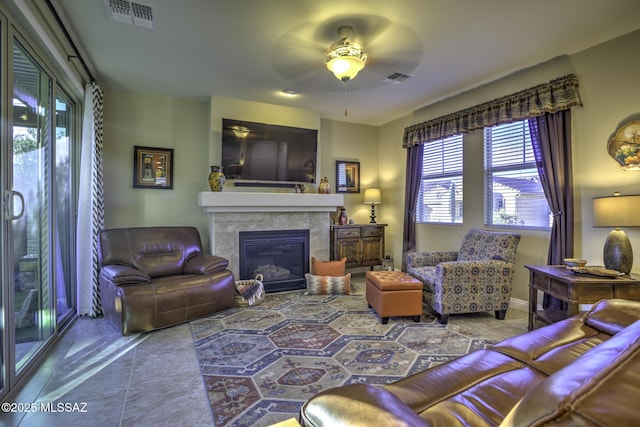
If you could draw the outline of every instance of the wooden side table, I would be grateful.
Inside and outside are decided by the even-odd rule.
[[[374,266],[381,265],[384,253],[385,241],[385,228],[388,224],[374,224],[330,225],[330,255],[332,260],[339,260],[347,256],[346,268],[363,267],[369,266],[372,271]]]
[[[640,301],[640,282],[635,274],[613,278],[574,274],[564,266],[534,266],[526,265],[530,273],[529,292],[529,318],[528,329],[531,330],[572,316],[579,313],[580,304],[593,304],[602,299],[620,298]],[[567,310],[537,310],[537,291],[541,291],[568,303]]]

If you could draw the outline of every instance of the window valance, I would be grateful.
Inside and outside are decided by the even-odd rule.
[[[582,105],[578,88],[578,77],[574,74],[569,74],[546,83],[463,110],[405,128],[402,147],[406,148],[432,140],[472,131],[483,128],[539,116],[548,113],[553,113],[573,107]]]

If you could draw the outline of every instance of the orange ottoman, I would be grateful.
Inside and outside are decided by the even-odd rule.
[[[366,271],[366,297],[369,307],[372,307],[382,319],[382,324],[387,324],[389,317],[404,316],[411,316],[415,322],[419,322],[423,311],[422,296],[423,285],[422,282],[401,271]]]

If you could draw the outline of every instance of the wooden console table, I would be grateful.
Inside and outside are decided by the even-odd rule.
[[[526,266],[530,273],[529,292],[529,316],[528,329],[530,330],[561,320],[579,313],[580,304],[593,304],[602,299],[620,298],[640,301],[640,282],[636,275],[613,278],[574,274],[564,266],[531,266]],[[538,310],[537,291],[541,291],[568,303],[567,310]]]
[[[372,270],[374,265],[381,265],[384,254],[385,238],[385,228],[388,224],[354,224],[352,225],[330,225],[330,252],[332,260],[339,260],[346,256],[347,257],[346,268],[361,267],[369,266]]]

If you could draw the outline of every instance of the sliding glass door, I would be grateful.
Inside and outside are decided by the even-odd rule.
[[[76,315],[75,240],[80,123],[79,119],[81,94],[64,90],[75,82],[51,65],[55,64],[49,50],[39,50],[37,40],[21,34],[20,25],[7,12],[4,3],[0,2],[0,116],[0,138],[0,191],[2,195],[2,218],[0,230],[0,250],[1,276],[0,299],[0,400],[15,390],[36,366],[61,330]]]
[[[56,295],[56,312],[58,325],[62,324],[75,313],[75,265],[74,261],[75,223],[73,172],[73,161],[75,151],[72,142],[73,128],[75,123],[74,116],[75,110],[72,101],[59,87],[55,96],[55,137],[54,141],[55,161],[54,167],[55,171],[54,182],[55,207],[53,212],[54,216],[54,232],[55,276],[54,280]]]
[[[13,108],[11,205],[12,209],[10,239],[14,256],[9,264],[13,266],[14,313],[15,369],[17,374],[53,333],[55,324],[53,316],[51,276],[52,257],[51,244],[51,198],[52,190],[50,168],[52,151],[51,142],[51,112],[52,80],[16,41],[13,46]]]
[[[4,276],[9,284],[3,288],[3,302],[5,326],[2,331],[3,354],[9,363],[3,364],[3,388],[6,393],[7,375],[10,387],[16,384],[56,334],[62,324],[74,316],[75,300],[75,223],[74,148],[75,104],[56,82],[54,76],[29,51],[20,41],[14,38],[11,49],[9,80],[12,90],[8,119],[9,128],[7,144],[1,164],[5,181],[3,196],[5,226],[2,247]]]

